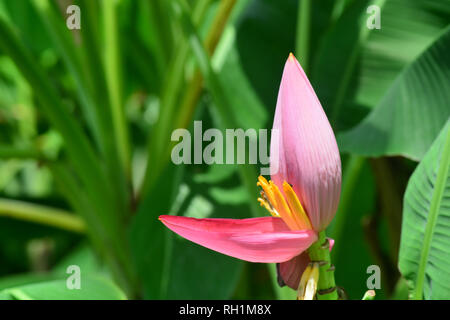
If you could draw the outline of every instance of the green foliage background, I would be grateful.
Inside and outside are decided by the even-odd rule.
[[[295,297],[295,291],[277,286],[275,265],[250,264],[211,251],[169,233],[157,218],[160,214],[236,218],[266,215],[257,202],[256,180],[259,170],[258,165],[175,165],[170,162],[171,132],[178,127],[192,130],[194,120],[203,120],[203,128],[271,128],[281,74],[290,51],[296,55],[309,78],[336,133],[343,164],[343,187],[338,213],[326,233],[337,241],[331,255],[336,268],[336,281],[350,299],[361,299],[367,289],[367,267],[375,264],[381,267],[382,282],[376,299],[407,299],[409,287],[412,298],[450,299],[450,275],[446,261],[450,261],[449,192],[450,188],[448,119],[450,115],[450,0],[299,0],[53,0],[0,0],[0,299],[289,299]],[[66,268],[74,263],[82,269],[83,290],[65,290]],[[68,30],[66,9],[71,3],[80,6],[81,30]],[[369,29],[366,24],[371,4],[380,7],[381,29]]]

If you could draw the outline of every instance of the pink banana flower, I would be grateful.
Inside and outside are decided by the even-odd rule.
[[[298,288],[301,275],[309,262],[309,258],[306,251],[318,238],[318,233],[326,228],[334,216],[339,200],[341,184],[341,164],[338,147],[332,129],[317,97],[301,66],[291,53],[285,65],[279,92],[274,120],[273,129],[278,130],[280,139],[271,141],[271,176],[274,181],[268,181],[260,175],[257,185],[262,188],[261,197],[257,200],[273,215],[269,217],[242,219],[200,219],[178,216],[163,215],[159,218],[170,230],[191,241],[210,249],[245,261],[265,263],[279,263],[278,270],[281,282],[294,289]]]

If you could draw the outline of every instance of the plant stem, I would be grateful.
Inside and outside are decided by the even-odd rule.
[[[37,149],[32,147],[28,148],[21,147],[17,147],[5,145],[0,145],[0,159],[9,159],[13,158],[18,159],[45,159],[45,156]]]
[[[328,241],[326,237],[325,231],[319,232],[319,239],[308,249],[308,253],[311,261],[319,262],[319,279],[317,287],[317,296],[318,300],[338,300],[338,293],[336,289],[335,281],[334,276],[334,267],[331,263],[330,250],[329,251]]]
[[[309,45],[310,23],[311,4],[310,0],[300,0],[298,8],[297,24],[296,37],[296,46],[295,50],[297,57],[301,61],[301,65],[306,73],[308,69],[308,57]]]
[[[105,49],[105,69],[108,90],[115,137],[117,144],[118,151],[123,170],[128,178],[130,175],[130,152],[128,128],[123,105],[121,76],[120,63],[119,40],[117,26],[117,3],[111,0],[103,1],[104,21]]]
[[[0,199],[0,216],[4,216],[31,222],[43,224],[78,233],[85,233],[85,226],[84,221],[75,215],[60,209],[57,209],[10,199]]]
[[[237,0],[230,0],[221,2],[214,20],[204,42],[205,49],[211,57],[212,56],[218,44],[232,10]],[[183,98],[183,102],[177,122],[179,127],[186,128],[190,121],[196,105],[202,92],[203,81],[202,72],[197,71],[190,82]]]
[[[194,75],[183,97],[179,115],[176,121],[177,127],[186,128],[189,124],[202,91],[203,81],[203,77],[201,72],[197,71]],[[221,2],[214,20],[204,42],[205,49],[211,57],[212,56],[216,48],[236,1],[234,0],[230,0]]]

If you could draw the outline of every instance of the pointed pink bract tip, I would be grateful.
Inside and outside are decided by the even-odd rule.
[[[284,68],[278,96],[274,120],[273,129],[279,132],[279,140],[272,139],[271,144],[271,177],[275,184],[280,188],[285,181],[291,184],[302,205],[307,213],[315,230],[322,231],[328,226],[336,212],[340,196],[341,180],[341,167],[339,151],[333,131],[325,113],[307,77],[300,64],[291,53]]]

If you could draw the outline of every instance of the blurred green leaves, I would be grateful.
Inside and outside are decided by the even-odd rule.
[[[312,83],[322,103],[336,130],[344,130],[356,125],[365,115],[369,111],[377,106],[386,92],[403,69],[411,63],[441,35],[443,30],[447,27],[450,16],[450,1],[428,1],[389,0],[385,1],[349,1],[342,14],[324,34],[311,73]],[[369,16],[366,10],[369,5],[376,5],[380,6],[381,24],[381,29],[367,29],[366,22]]]
[[[276,2],[268,0],[256,1],[250,1],[241,15],[236,27],[236,44],[240,57],[242,68],[258,96],[268,109],[270,115],[275,110],[276,96],[282,72],[282,67],[290,52],[294,52],[295,42],[296,18],[296,1],[280,1]]]
[[[162,228],[161,223],[158,219],[158,215],[169,213],[172,208],[172,204],[175,199],[180,183],[180,168],[175,168],[174,164],[170,164],[160,176],[154,187],[140,205],[131,223],[129,233],[132,257],[135,265],[141,277],[144,298],[153,299],[162,299],[167,298],[167,290],[170,268],[172,264],[172,249],[173,243],[172,235],[164,228]]]
[[[121,237],[124,232],[120,225],[119,219],[125,215],[124,210],[126,195],[122,190],[127,190],[124,178],[120,179],[121,171],[114,165],[118,162],[107,161],[108,167],[107,171],[99,162],[98,155],[79,123],[74,119],[69,110],[63,103],[54,85],[50,82],[43,69],[39,64],[34,63],[32,56],[26,49],[9,24],[5,19],[0,19],[0,31],[2,38],[0,45],[4,51],[10,55],[24,76],[32,86],[44,113],[48,119],[62,135],[73,167],[81,181],[70,181],[72,172],[58,177],[65,180],[62,184],[71,186],[70,194],[75,190],[79,193],[86,193],[89,203],[80,212],[88,222],[91,237],[96,238],[94,242],[104,255],[109,257],[114,273],[130,278],[126,246]],[[75,71],[78,65],[77,56],[73,54],[75,49],[71,46],[70,37],[61,30],[66,30],[61,18],[59,22],[54,11],[46,11],[50,15],[49,24],[63,33],[55,32],[53,40],[66,58],[67,64]],[[48,1],[36,2],[38,11],[53,10]],[[111,243],[113,250],[104,250],[105,243]],[[105,159],[115,159],[111,148],[109,154]],[[90,81],[84,81],[78,81],[81,87]],[[98,123],[105,123],[98,119],[109,119],[104,117],[97,117]],[[114,182],[115,188],[111,188],[109,181]],[[102,145],[108,147],[108,142]],[[58,28],[57,23],[62,23]],[[83,99],[83,93],[79,96]]]
[[[372,108],[376,106],[404,68],[414,61],[441,36],[443,30],[448,26],[450,18],[450,2],[446,0],[417,0],[413,1],[403,0],[386,0],[381,8],[381,29],[371,31],[366,42],[363,46],[358,64],[352,78],[355,78],[351,82],[356,88],[354,94],[355,104],[367,106]]]
[[[446,28],[442,34],[422,55],[400,74],[378,105],[371,114],[353,129],[338,136],[339,143],[341,151],[347,151],[368,156],[395,155],[401,155],[416,160],[420,160],[450,115],[450,109],[448,103],[450,99],[450,60],[447,53],[450,49],[450,28]]]
[[[193,120],[203,120],[204,127],[256,129],[270,128],[283,66],[290,51],[294,52],[305,69],[336,132],[343,152],[344,175],[341,205],[330,231],[337,241],[333,252],[338,284],[344,286],[351,298],[360,298],[365,290],[366,267],[371,264],[393,263],[380,261],[379,251],[395,254],[396,248],[391,237],[392,220],[400,215],[400,206],[393,206],[395,217],[387,214],[378,183],[381,174],[364,156],[379,157],[399,154],[415,160],[421,159],[449,116],[448,27],[450,4],[448,0],[323,1],[215,0],[120,0],[76,0],[82,11],[82,29],[69,31],[65,25],[66,14],[63,2],[56,0],[0,0],[0,191],[2,198],[28,197],[3,203],[3,216],[12,210],[14,219],[33,221],[41,225],[1,218],[0,275],[9,275],[15,270],[22,274],[0,279],[0,298],[84,298],[124,298],[111,282],[97,279],[109,275],[130,298],[252,298],[251,293],[258,289],[257,297],[291,298],[295,292],[287,288],[280,289],[274,276],[272,285],[266,268],[253,266],[195,245],[169,233],[157,219],[162,214],[239,218],[262,215],[256,201],[257,165],[196,165],[176,166],[170,163],[171,133],[176,128],[190,128]],[[435,168],[436,156],[426,156],[411,180],[405,200],[407,224],[422,225],[427,214],[422,207],[428,205],[432,198],[429,183],[417,175]],[[36,274],[28,261],[26,248],[35,240],[58,243],[46,274]],[[67,264],[79,264],[89,273],[85,292],[67,294],[61,291]],[[367,7],[373,3],[381,7],[381,30],[370,30],[366,27]],[[402,253],[400,265],[408,281],[422,271]],[[416,240],[406,240],[402,246],[418,255],[422,230],[412,230],[406,234],[421,234]],[[436,277],[433,269],[426,267],[424,287],[425,298],[440,296],[444,289],[429,293],[428,276]],[[434,259],[441,249],[434,232],[429,256]],[[89,239],[95,251],[74,246],[83,236]],[[81,217],[67,227],[69,206]],[[87,234],[73,235],[41,224],[51,225]],[[415,163],[400,161],[403,171],[411,173]],[[399,173],[383,182],[392,184],[401,178]],[[423,204],[416,204],[417,198],[413,193],[424,199]],[[376,297],[389,296],[386,289]],[[443,217],[439,210],[437,227]],[[73,253],[62,258],[65,251]]]
[[[105,278],[97,277],[84,277],[80,289],[70,290],[67,287],[66,280],[55,280],[47,282],[42,282],[6,289],[0,292],[0,299],[17,300],[123,300],[127,298],[122,291],[113,283]]]

